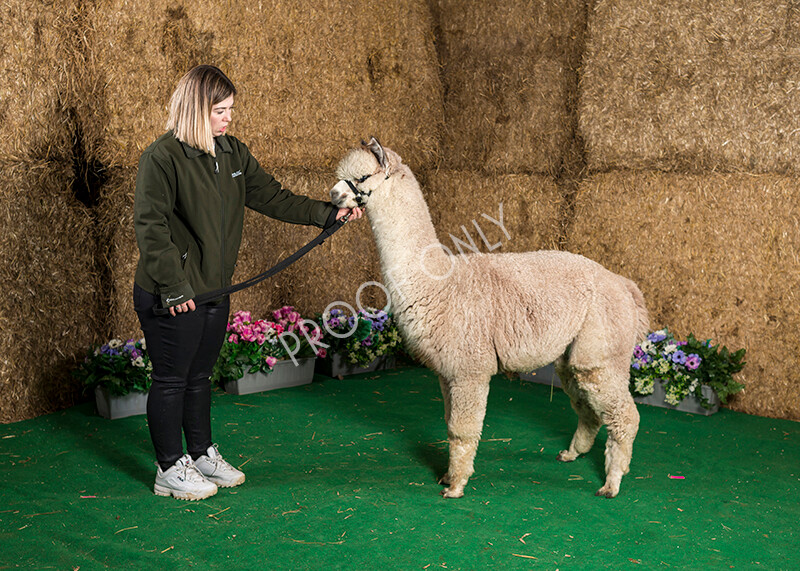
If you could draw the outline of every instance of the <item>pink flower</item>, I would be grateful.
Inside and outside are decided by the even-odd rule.
[[[266,336],[262,333],[258,333],[255,337],[256,342],[260,345],[264,344],[266,340]]]
[[[276,358],[272,356],[267,356],[265,359],[266,364],[268,365],[271,370],[277,362]]]
[[[255,336],[252,325],[246,325],[241,328],[240,334],[242,340],[250,342],[255,341]]]
[[[236,324],[239,324],[252,321],[251,313],[246,311],[237,311],[234,316],[234,320],[232,321]]]
[[[317,356],[320,358],[325,358],[327,354],[326,349],[322,348],[320,348],[317,352]]]
[[[231,334],[228,338],[229,343],[238,344],[239,340],[239,337],[235,334]]]

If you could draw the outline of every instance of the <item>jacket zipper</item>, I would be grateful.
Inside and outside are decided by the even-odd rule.
[[[221,202],[221,271],[220,275],[221,281],[221,287],[225,287],[225,209],[224,197],[221,190],[220,184],[218,159],[214,158],[214,171],[217,189]]]

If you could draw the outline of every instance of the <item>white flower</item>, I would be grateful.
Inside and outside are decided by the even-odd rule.
[[[664,349],[664,352],[668,354],[672,353],[676,351],[678,346],[675,344],[671,343],[667,345],[666,345]]]
[[[644,352],[652,355],[655,348],[653,343],[648,340],[644,340],[640,345],[641,348]]]
[[[112,339],[108,342],[108,346],[112,349],[116,349],[122,347],[124,344],[122,340],[115,338],[113,339]]]
[[[144,367],[145,365],[144,359],[140,356],[141,357],[137,357],[134,361],[132,361],[133,366],[138,367]]]
[[[145,350],[146,350],[146,341],[144,337],[139,340],[139,344],[140,344],[142,349]]]

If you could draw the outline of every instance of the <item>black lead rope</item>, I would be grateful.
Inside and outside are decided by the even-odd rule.
[[[348,214],[320,233],[319,235],[294,253],[264,272],[237,284],[205,293],[193,298],[195,307],[219,299],[255,285],[280,272],[299,259],[345,225],[349,218]],[[164,315],[169,314],[169,308],[165,308],[155,305],[152,311],[157,315]]]

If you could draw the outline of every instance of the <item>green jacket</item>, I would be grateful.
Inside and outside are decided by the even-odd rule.
[[[291,223],[326,227],[334,222],[337,209],[330,203],[292,194],[263,170],[244,144],[232,136],[217,136],[217,158],[177,140],[169,130],[145,150],[139,162],[134,203],[134,224],[140,255],[134,281],[144,290],[160,297],[163,308],[183,303],[198,295],[230,285],[241,241],[245,206],[276,219]]]

